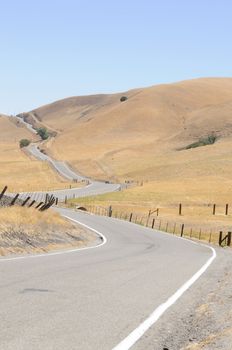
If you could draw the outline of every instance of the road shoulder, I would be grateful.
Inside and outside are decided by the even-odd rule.
[[[232,257],[232,251],[229,249],[217,249],[217,258],[206,273],[202,276],[190,290],[185,293],[182,297],[159,321],[156,326],[151,328],[135,346],[135,350],[149,349],[182,350],[217,350],[222,349],[227,350],[231,350],[232,338],[232,330],[231,326],[232,320],[232,294],[231,290],[232,280],[232,273],[231,269]]]

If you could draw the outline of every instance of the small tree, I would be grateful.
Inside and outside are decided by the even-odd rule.
[[[127,100],[129,98],[126,96],[122,96],[120,99],[121,102],[123,102]]]
[[[48,130],[46,128],[42,127],[41,127],[37,129],[37,134],[42,138],[40,139],[44,140],[48,139],[49,135]]]
[[[26,147],[30,144],[30,140],[26,139],[21,139],[19,143],[20,147],[21,148]]]

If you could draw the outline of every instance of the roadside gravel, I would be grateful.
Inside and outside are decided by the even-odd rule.
[[[202,276],[190,290],[186,292],[180,300],[152,327],[134,347],[135,350],[141,349],[152,350],[198,350],[202,349],[207,350],[232,350],[232,287],[232,249],[217,249],[217,258],[206,273]]]

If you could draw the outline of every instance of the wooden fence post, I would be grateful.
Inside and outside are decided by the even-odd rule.
[[[151,227],[153,230],[155,223],[155,218],[153,218],[152,223],[152,227]]]
[[[219,233],[219,246],[223,245],[222,244],[222,237],[223,233],[221,230]]]
[[[157,216],[159,216],[159,208],[157,208]]]
[[[198,236],[199,240],[201,239],[201,234],[202,232],[200,228],[199,234],[199,238]]]
[[[228,232],[227,241],[227,246],[230,246],[231,244],[231,232]]]
[[[55,199],[52,195],[53,199],[52,197],[49,202],[44,204],[45,205],[41,206],[39,210],[42,211],[44,211],[50,208],[55,202]]]
[[[174,223],[173,232],[174,235],[175,233],[176,227],[176,223]]]
[[[112,217],[112,206],[109,206],[108,211],[108,216],[111,217]]]
[[[168,227],[169,223],[167,221],[166,228],[166,232],[168,232]]]
[[[30,207],[34,206],[33,205],[36,201],[34,199],[29,206]]]
[[[7,186],[5,186],[0,195],[0,200],[1,200],[5,193],[7,189]]]
[[[211,243],[212,232],[212,228],[210,231],[209,239],[209,243]]]
[[[228,210],[229,206],[230,205],[226,204],[225,213],[226,217],[228,214]]]
[[[46,204],[49,200],[49,196],[48,193],[46,193],[45,198],[45,202]]]
[[[215,215],[216,211],[216,204],[213,204],[213,215]]]
[[[146,228],[148,225],[151,213],[151,210],[149,210],[149,211],[146,223]]]
[[[41,202],[34,208],[36,209],[38,209],[45,203]]]
[[[180,202],[179,207],[179,216],[183,215],[182,214],[182,204]]]
[[[133,221],[132,220],[133,213],[131,213],[129,218],[129,222]]]
[[[19,196],[19,194],[16,194],[16,195],[13,199],[10,204],[10,206],[13,206],[18,198]]]
[[[182,224],[181,227],[181,237],[183,237],[184,233],[184,224]]]
[[[22,206],[22,207],[26,205],[26,204],[30,199],[30,197],[27,197],[24,201],[21,206]]]

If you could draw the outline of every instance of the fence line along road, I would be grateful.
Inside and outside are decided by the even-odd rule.
[[[205,241],[209,243],[218,243],[219,246],[231,246],[232,236],[231,231],[225,232],[217,229],[213,230],[214,229],[205,230],[201,228],[195,229],[189,225],[182,223],[178,223],[175,221],[169,220],[159,217],[160,210],[157,207],[154,211],[150,210],[147,215],[139,213],[113,210],[111,206],[107,207],[91,205],[81,205],[75,208],[78,211],[87,211],[93,214],[100,216],[106,216],[127,221],[143,226],[175,235],[186,238],[200,240]]]
[[[44,211],[48,209],[55,204],[57,205],[58,203],[58,198],[57,198],[52,195],[46,194],[45,199],[46,200],[40,201],[37,200],[39,199],[33,198],[27,193],[25,196],[20,195],[20,193],[14,194],[10,193],[8,196],[6,192],[7,190],[7,186],[5,186],[0,194],[0,207],[10,207],[16,205],[18,205],[24,207],[34,207],[34,208],[39,210],[40,211]]]

